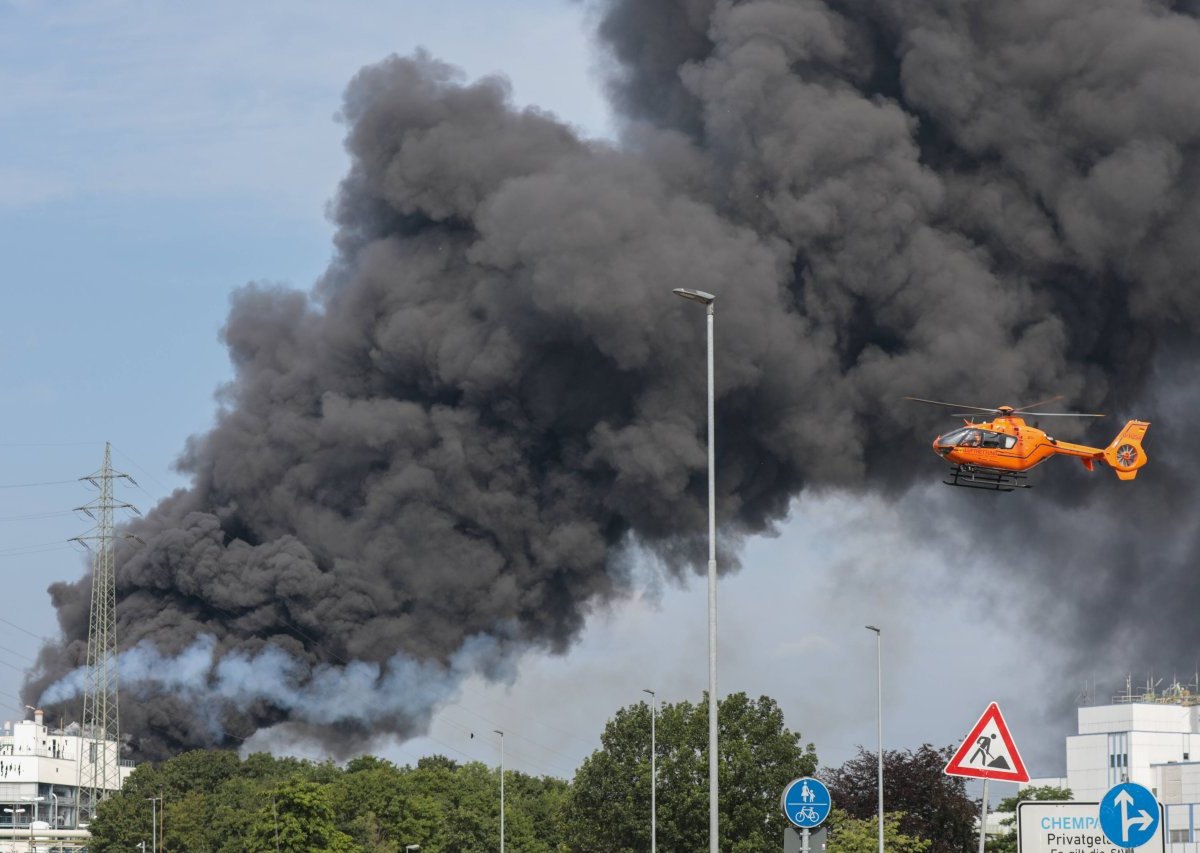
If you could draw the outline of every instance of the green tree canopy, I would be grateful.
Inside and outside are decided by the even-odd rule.
[[[827,853],[878,853],[878,813],[868,819],[854,818],[842,809],[833,808],[826,825],[829,834],[826,849]],[[931,845],[929,840],[903,834],[899,829],[905,815],[901,812],[884,813],[884,849],[890,853],[924,853]]]
[[[971,848],[977,836],[977,805],[966,795],[965,782],[961,777],[948,776],[943,772],[954,751],[953,745],[939,749],[925,743],[916,750],[884,751],[884,809],[903,813],[898,830],[905,835],[930,841],[929,853],[960,853]],[[832,800],[851,817],[868,820],[878,814],[878,771],[877,754],[860,747],[857,754],[839,768],[823,770],[821,776],[830,789]]]
[[[803,745],[799,734],[786,729],[779,706],[766,696],[752,701],[742,692],[721,699],[718,714],[720,755],[718,767],[721,849],[738,853],[779,850],[784,824],[778,801],[788,780],[814,772],[817,760],[812,745]],[[621,709],[606,726],[599,749],[586,759],[574,777],[567,805],[567,841],[571,850],[583,853],[626,853],[650,848],[650,708],[645,702]],[[708,848],[708,722],[706,701],[696,704],[685,702],[662,705],[657,722],[657,806],[658,846],[670,850],[699,850]]]
[[[330,794],[327,787],[315,782],[294,779],[283,783],[268,793],[269,801],[260,805],[251,824],[246,849],[252,853],[269,853],[274,850],[283,853],[351,853],[354,848],[349,836],[336,828]]]
[[[103,801],[93,825],[92,851],[129,853],[151,839],[151,810],[147,797],[163,796],[158,826],[167,853],[245,853],[249,851],[336,851],[340,853],[400,853],[407,845],[418,844],[425,850],[466,851],[493,849],[499,841],[499,769],[476,762],[463,764],[438,756],[422,759],[416,768],[399,766],[367,755],[351,760],[344,769],[333,764],[259,754],[240,760],[235,753],[214,750],[184,753],[157,766],[146,764],[134,770],[122,791]],[[506,774],[506,849],[518,853],[551,853],[564,849],[564,815],[569,784],[563,779],[537,778],[510,770]]]

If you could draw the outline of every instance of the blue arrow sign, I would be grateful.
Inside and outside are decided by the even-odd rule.
[[[1113,844],[1126,848],[1139,847],[1153,838],[1158,828],[1160,812],[1159,804],[1151,791],[1139,784],[1126,782],[1116,785],[1105,794],[1099,805],[1099,817],[1101,828],[1106,836]]]
[[[831,806],[831,799],[827,787],[817,779],[810,777],[803,777],[794,780],[785,788],[780,801],[784,814],[791,823],[800,828],[813,828],[821,824],[828,816]]]

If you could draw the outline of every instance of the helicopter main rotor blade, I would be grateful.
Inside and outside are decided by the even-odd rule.
[[[1035,403],[1016,408],[1012,411],[1019,413],[1024,412],[1029,409],[1051,402],[1062,399],[1063,395],[1059,394]]]
[[[1020,411],[1019,414],[1023,416],[1054,417],[1087,417],[1096,418],[1107,417],[1103,414],[1081,413],[1054,413],[1036,412]]]
[[[998,413],[999,409],[991,408],[977,407],[968,405],[952,403],[947,402],[915,397],[906,396],[902,399],[939,405],[948,407],[964,409],[970,409],[975,411],[991,413]]]

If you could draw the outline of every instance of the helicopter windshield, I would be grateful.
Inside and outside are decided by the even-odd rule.
[[[944,435],[939,438],[937,443],[942,446],[957,446],[972,430],[968,428],[960,428]]]
[[[1015,446],[1016,438],[1007,434],[974,428],[964,427],[946,434],[938,439],[937,444],[944,447],[960,446],[967,447],[978,447],[1004,449],[1010,449]]]

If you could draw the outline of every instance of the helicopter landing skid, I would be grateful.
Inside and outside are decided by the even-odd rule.
[[[1016,472],[978,466],[957,464],[952,467],[950,478],[942,481],[947,485],[1005,492],[1023,488],[1031,488],[1030,484],[1023,482],[1027,476],[1024,472]]]

